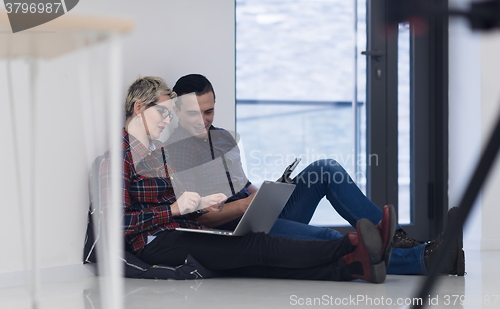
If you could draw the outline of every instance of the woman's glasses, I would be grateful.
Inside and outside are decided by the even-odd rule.
[[[152,107],[154,107],[164,119],[169,118],[169,120],[172,120],[174,114],[165,107],[161,105],[159,105],[155,103],[150,103],[145,106]]]

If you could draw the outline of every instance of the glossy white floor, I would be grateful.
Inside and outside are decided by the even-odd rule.
[[[165,281],[125,279],[125,309],[174,308],[272,308],[317,307],[374,308],[409,308],[405,304],[411,304],[423,277],[419,276],[403,276],[389,275],[384,284],[371,284],[360,281],[346,282],[327,282],[291,280],[235,279],[222,278],[193,281]],[[440,276],[439,289],[431,294],[431,305],[426,308],[500,308],[500,251],[466,251],[466,277]],[[99,279],[95,277],[42,284],[39,309],[67,309],[71,308],[102,309],[99,293]],[[27,289],[22,287],[0,289],[0,309],[31,309]]]

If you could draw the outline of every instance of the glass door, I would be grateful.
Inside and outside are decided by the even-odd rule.
[[[377,162],[369,161],[367,171],[367,192],[371,200],[379,206],[386,204],[394,204],[397,210],[399,222],[412,237],[422,240],[430,239],[440,233],[448,205],[447,192],[447,70],[447,21],[439,19],[431,13],[411,22],[390,23],[386,20],[390,8],[387,0],[367,0],[368,21],[367,30],[367,49],[364,53],[367,57],[367,149],[367,153],[375,155]],[[438,1],[443,10],[447,5],[446,1]]]

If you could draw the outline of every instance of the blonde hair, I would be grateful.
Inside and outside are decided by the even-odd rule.
[[[125,117],[126,119],[133,115],[134,107],[135,102],[140,101],[145,105],[157,102],[160,96],[164,95],[168,96],[172,99],[177,97],[177,94],[170,89],[162,78],[153,76],[146,76],[144,77],[139,77],[129,86],[125,103]]]

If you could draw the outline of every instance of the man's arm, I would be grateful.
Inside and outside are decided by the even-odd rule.
[[[251,184],[248,186],[247,187],[247,188],[252,194],[258,191],[258,189],[255,185]]]
[[[247,188],[253,193],[251,195],[245,198],[224,204],[222,211],[218,212],[210,211],[204,214],[197,218],[198,222],[206,227],[213,228],[241,217],[247,209],[253,198],[257,189],[255,186],[252,185]],[[251,190],[250,187],[254,187]],[[254,189],[256,191],[251,191]]]

